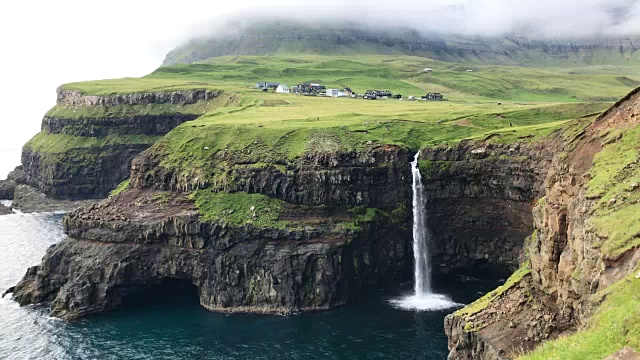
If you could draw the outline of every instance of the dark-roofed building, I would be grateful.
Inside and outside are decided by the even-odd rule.
[[[443,95],[440,93],[434,93],[430,92],[425,96],[424,95],[423,99],[428,100],[437,100],[435,101],[443,100]]]
[[[268,89],[273,89],[273,90],[277,89],[280,84],[281,83],[275,82],[261,82],[256,84],[256,88],[261,89],[267,88]]]

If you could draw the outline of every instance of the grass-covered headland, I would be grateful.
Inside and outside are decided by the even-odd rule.
[[[159,166],[178,178],[198,179],[203,186],[189,195],[204,220],[240,225],[249,223],[257,227],[283,228],[288,226],[286,202],[261,194],[218,192],[214,185],[231,180],[227,177],[236,167],[271,168],[285,173],[305,155],[356,152],[392,144],[413,151],[426,147],[451,144],[468,139],[486,139],[501,142],[534,141],[564,128],[574,119],[586,123],[640,83],[640,68],[629,66],[530,67],[456,64],[416,57],[367,55],[348,56],[291,55],[282,54],[269,56],[230,56],[211,59],[188,65],[182,64],[162,67],[145,77],[63,84],[63,89],[96,96],[201,89],[221,91],[218,99],[191,104],[159,104],[105,107],[76,107],[57,105],[46,117],[90,122],[111,119],[179,114],[195,115],[197,119],[181,124],[164,136],[132,135],[94,137],[41,132],[25,146],[51,164],[62,162],[84,166],[102,156],[99,151],[84,151],[113,145],[144,144],[160,161]],[[638,128],[607,135],[614,140],[596,156],[588,185],[591,196],[601,198],[590,226],[609,239],[602,247],[603,254],[613,257],[638,245],[638,192],[629,191],[630,186],[637,186]],[[626,344],[639,346],[631,334],[638,328],[636,279],[628,278],[609,288],[604,302],[585,331],[547,344],[531,358],[581,358],[564,356],[572,351],[590,358],[608,354]],[[403,100],[385,99],[372,101],[355,98],[335,98],[266,92],[255,88],[256,82],[279,82],[291,86],[300,83],[320,83],[329,88],[350,88],[360,95],[371,88],[403,95]],[[393,209],[344,209],[350,218],[339,226],[351,230],[377,216],[393,218]],[[472,315],[527,275],[530,270],[522,269],[503,286],[461,311],[460,315]],[[442,92],[447,101],[408,101],[409,96],[420,97],[428,92]],[[130,184],[124,181],[113,194],[125,191]],[[616,341],[608,339],[617,333]]]

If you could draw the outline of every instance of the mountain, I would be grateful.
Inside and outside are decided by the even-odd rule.
[[[352,55],[361,54],[396,55],[411,55],[451,62],[538,66],[586,65],[626,65],[640,63],[640,36],[624,38],[568,39],[540,40],[517,37],[469,37],[435,34],[424,34],[410,28],[374,28],[370,26],[352,23],[310,25],[291,21],[266,21],[247,24],[229,24],[212,36],[192,40],[168,53],[163,64],[191,63],[222,56],[289,54]]]

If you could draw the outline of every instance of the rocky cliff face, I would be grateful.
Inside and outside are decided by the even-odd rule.
[[[340,211],[330,217],[323,212],[320,221],[313,213],[322,209],[303,209],[292,205],[282,217],[297,218],[290,228],[261,228],[248,225],[241,226],[201,220],[192,202],[180,194],[171,194],[159,201],[158,191],[134,189],[97,205],[74,212],[64,220],[65,231],[72,237],[51,248],[40,266],[31,268],[25,277],[15,288],[15,299],[22,304],[52,302],[53,315],[71,319],[116,307],[132,293],[166,279],[177,279],[191,282],[197,287],[202,307],[216,311],[271,313],[291,313],[300,311],[328,309],[344,304],[364,286],[386,279],[402,277],[408,273],[411,263],[409,227],[382,219],[365,223],[355,231],[330,225],[334,222],[349,221],[349,213]]]
[[[136,144],[108,145],[83,149],[74,149],[66,153],[67,157],[56,161],[50,161],[40,152],[34,151],[27,147],[23,148],[22,161],[26,175],[26,183],[36,188],[54,199],[94,199],[106,197],[117,185],[128,177],[130,164],[134,157],[153,144],[151,143]]]
[[[165,111],[161,113],[148,112],[155,106],[195,104],[200,101],[208,101],[219,96],[218,91],[198,90],[128,94],[122,95],[84,95],[76,91],[66,90],[61,87],[58,91],[58,102],[55,113],[64,115],[46,115],[42,122],[42,132],[23,147],[22,162],[26,176],[25,182],[53,198],[60,199],[82,199],[103,198],[121,182],[129,177],[130,165],[133,158],[151,145],[160,137],[182,123],[197,118],[201,114]],[[112,115],[111,110],[127,115]]]
[[[500,144],[488,142],[464,142],[456,146],[426,149],[422,153],[421,169],[428,200],[428,223],[435,240],[434,258],[443,272],[474,268],[483,268],[500,273],[509,274],[518,268],[524,239],[531,233],[533,220],[531,211],[533,200],[539,197],[543,190],[542,182],[551,161],[553,149],[543,143]]]
[[[124,105],[143,105],[166,104],[193,104],[201,100],[208,100],[213,99],[219,96],[221,92],[206,90],[182,90],[166,92],[155,92],[124,94],[98,95],[88,95],[72,90],[67,90],[61,87],[57,91],[57,105],[84,107],[107,106],[105,107]]]
[[[259,193],[278,198],[290,203],[305,205],[340,205],[351,206],[362,205],[381,208],[394,207],[411,199],[411,190],[408,185],[411,179],[409,165],[411,155],[409,150],[395,146],[384,146],[361,152],[321,153],[308,153],[293,161],[283,160],[269,160],[247,157],[245,151],[224,151],[214,155],[211,161],[211,167],[226,169],[218,176],[225,180],[216,182],[201,176],[191,176],[164,168],[161,163],[163,156],[153,153],[144,153],[132,163],[131,180],[133,186],[160,190],[181,191],[190,191],[200,188],[210,187],[218,191]]]
[[[42,122],[41,131],[51,134],[62,134],[83,137],[105,137],[111,135],[164,135],[182,123],[196,119],[200,115],[192,114],[172,114],[170,115],[145,115],[141,116],[135,115],[127,117],[107,118],[89,118],[73,119],[45,116]]]
[[[411,180],[409,163],[415,152],[396,146],[381,146],[357,152],[307,153],[293,161],[250,158],[246,153],[220,152],[211,158],[211,168],[225,168],[220,181],[185,174],[163,166],[161,152],[149,149],[133,160],[129,190],[99,204],[73,212],[64,221],[65,231],[71,238],[49,250],[41,265],[31,269],[15,289],[15,299],[22,304],[52,302],[54,315],[73,319],[118,306],[130,294],[167,279],[179,279],[193,283],[197,287],[203,308],[218,311],[283,313],[334,308],[350,300],[366,285],[410,279],[412,263],[410,222]],[[508,269],[515,267],[525,232],[530,232],[530,202],[539,190],[548,150],[538,145],[502,145],[475,141],[452,148],[425,149],[421,154],[426,186],[433,215],[429,219],[434,229],[444,239],[436,245],[436,257],[443,271],[485,265]],[[216,192],[261,194],[284,201],[285,207],[277,219],[289,222],[283,227],[233,224],[228,222],[205,220],[205,215],[188,194],[203,187]],[[448,226],[463,226],[465,220],[470,222],[470,229],[446,237]],[[363,217],[354,210],[361,208],[375,215]]]
[[[633,244],[633,236],[625,243],[612,245],[610,238],[616,235],[598,228],[598,217],[620,210],[620,222],[628,206],[634,206],[634,192],[637,186],[625,184],[637,170],[637,159],[632,159],[620,169],[612,183],[604,184],[608,188],[630,186],[607,201],[602,195],[595,192],[593,180],[603,175],[593,172],[594,157],[608,145],[621,141],[623,133],[636,128],[640,113],[640,89],[637,89],[589,125],[576,124],[555,140],[557,148],[544,178],[544,195],[533,208],[534,232],[524,250],[528,260],[517,279],[511,279],[506,285],[490,294],[482,300],[445,318],[445,329],[449,338],[450,359],[496,359],[511,358],[563,333],[583,326],[597,304],[590,295],[609,286],[634,271],[640,261],[640,251]],[[623,205],[617,200],[618,195],[632,200]],[[610,156],[619,157],[623,154],[615,152]]]

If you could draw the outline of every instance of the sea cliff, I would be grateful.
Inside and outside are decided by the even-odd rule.
[[[577,331],[590,331],[598,327],[591,320],[608,296],[614,298],[623,286],[624,279],[636,273],[640,259],[637,234],[632,230],[637,227],[638,187],[637,133],[640,110],[640,89],[637,89],[593,121],[585,124],[575,124],[556,140],[556,151],[544,177],[544,189],[532,210],[534,229],[524,246],[522,267],[505,285],[476,302],[445,318],[445,329],[449,338],[450,359],[500,359],[513,358],[534,348],[541,343]],[[615,340],[624,344],[627,332],[623,330],[621,337]],[[581,349],[576,345],[572,352],[577,355]],[[632,325],[618,324],[619,328],[625,329]]]

